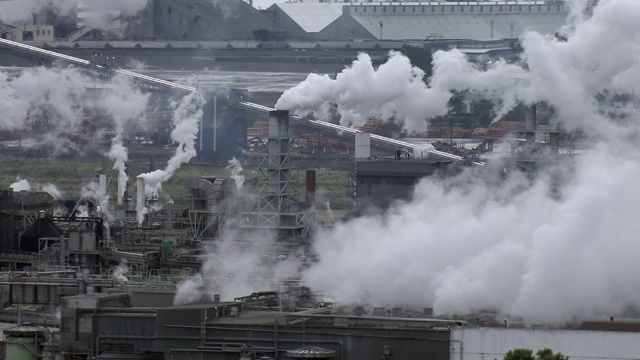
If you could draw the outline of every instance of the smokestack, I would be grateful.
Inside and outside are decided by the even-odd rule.
[[[117,203],[118,205],[122,205],[123,203],[123,199],[125,190],[126,182],[125,183],[122,179],[122,176],[119,175],[118,177],[117,190]]]
[[[315,206],[315,200],[316,178],[316,170],[306,170],[306,207],[311,208]]]
[[[355,133],[355,159],[365,159],[370,158],[371,154],[370,139],[370,133]]]
[[[99,188],[98,192],[99,196],[103,197],[106,195],[107,191],[107,181],[106,174],[99,174]]]
[[[269,111],[269,124],[268,137],[269,141],[268,168],[268,188],[270,193],[277,194],[287,193],[288,183],[288,172],[287,165],[289,149],[289,112],[285,110]]]
[[[146,205],[145,188],[145,182],[144,178],[140,177],[137,178],[136,187],[136,208],[139,209],[144,209]]]

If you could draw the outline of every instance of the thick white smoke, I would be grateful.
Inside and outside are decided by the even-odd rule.
[[[243,168],[239,160],[234,157],[228,163],[227,169],[231,172],[230,176],[235,182],[238,189],[241,190],[247,178],[242,174]]]
[[[361,126],[371,117],[381,117],[385,119],[395,118],[404,122],[404,126],[407,130],[424,131],[427,126],[427,119],[445,112],[450,95],[449,89],[429,88],[423,81],[424,72],[420,69],[412,66],[408,58],[397,52],[391,52],[388,61],[376,69],[367,53],[361,53],[351,67],[344,70],[333,79],[326,75],[310,74],[304,82],[284,92],[276,104],[275,108],[303,115],[312,111],[320,118],[325,118],[327,109],[330,104],[337,104],[337,109],[341,116],[341,124],[347,126]]]
[[[640,248],[636,238],[640,225],[635,221],[636,197],[640,192],[634,181],[640,174],[637,111],[622,123],[617,123],[601,115],[594,96],[599,93],[636,93],[640,91],[638,49],[640,2],[633,0],[602,0],[589,18],[573,17],[578,20],[569,26],[567,42],[537,33],[527,33],[523,39],[525,67],[515,64],[500,63],[485,71],[471,64],[458,52],[437,52],[434,57],[434,71],[429,87],[433,89],[478,91],[500,100],[506,109],[518,100],[529,104],[544,101],[552,105],[562,126],[570,130],[581,129],[593,139],[594,145],[579,156],[569,181],[559,183],[542,174],[531,185],[516,175],[497,185],[485,182],[475,174],[464,173],[456,179],[439,180],[425,179],[416,188],[411,202],[398,204],[384,214],[351,220],[319,233],[313,244],[321,261],[304,274],[304,279],[313,289],[341,302],[354,302],[385,306],[410,305],[418,307],[432,306],[437,314],[451,314],[493,309],[531,321],[556,323],[595,316],[623,314],[626,309],[640,306],[640,282],[635,275],[635,254]]]
[[[126,171],[126,163],[128,159],[128,151],[124,144],[124,135],[128,125],[132,123],[139,123],[143,116],[148,104],[149,98],[149,94],[142,93],[133,83],[132,79],[121,75],[111,79],[112,88],[100,96],[97,105],[107,113],[111,115],[114,123],[115,135],[111,142],[110,150],[105,155],[114,161],[113,169],[118,170],[118,181],[122,184],[126,184],[128,180],[128,175]],[[118,191],[117,197],[122,197],[126,189],[123,185]]]
[[[15,192],[26,191],[40,191],[45,192],[52,196],[55,199],[62,199],[63,193],[53,184],[49,183],[45,183],[41,184],[36,182],[31,182],[26,179],[22,179],[18,177],[15,182],[14,182],[8,186]]]
[[[202,108],[204,103],[204,99],[201,94],[194,92],[183,97],[180,101],[173,104],[174,112],[172,121],[173,129],[171,133],[171,138],[176,144],[176,149],[174,154],[168,161],[166,168],[163,170],[157,170],[137,176],[145,180],[145,195],[149,195],[158,194],[162,187],[162,183],[170,178],[173,174],[182,164],[187,163],[196,155],[195,142],[199,129],[199,123],[202,117]],[[143,221],[146,210],[142,204],[137,205],[138,220],[140,224]]]
[[[278,246],[272,233],[268,231],[255,231],[241,230],[239,224],[236,219],[227,219],[220,239],[210,245],[207,249],[207,257],[200,272],[179,284],[174,302],[177,305],[202,301],[210,301],[214,298],[214,294],[219,294],[222,301],[233,301],[235,297],[245,296],[257,291],[264,291],[278,289],[286,279],[297,278],[300,264],[295,261],[298,254],[274,254],[274,248]]]
[[[130,272],[130,269],[127,261],[126,260],[122,260],[114,270],[113,275],[113,279],[119,283],[121,284],[129,282],[128,281],[128,279],[126,275]]]

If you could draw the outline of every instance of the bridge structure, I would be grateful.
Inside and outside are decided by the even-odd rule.
[[[75,57],[22,43],[0,38],[0,47],[13,52],[19,56],[31,57],[33,64],[40,65],[59,63],[75,66],[88,71],[95,72],[105,77],[119,74],[132,78],[136,84],[144,88],[153,89],[163,89],[186,94],[201,91],[195,87],[185,85],[141,74],[128,70],[111,67],[107,64]],[[371,144],[396,150],[401,149],[415,155],[419,152],[424,156],[439,160],[462,163],[466,161],[463,157],[429,148],[421,148],[411,143],[374,134],[371,134]],[[290,120],[294,123],[338,135],[355,138],[355,134],[362,131],[316,119],[312,119],[291,115]],[[249,116],[255,116],[263,119],[268,118],[270,112],[276,110],[270,107],[246,101],[243,96],[230,97],[226,95],[225,99],[230,109],[241,110]],[[217,110],[218,95],[206,94],[208,106],[214,105],[213,119]],[[471,162],[475,166],[484,166],[483,162]],[[205,111],[205,116],[212,116],[211,112]],[[216,145],[214,140],[213,146],[215,150]]]

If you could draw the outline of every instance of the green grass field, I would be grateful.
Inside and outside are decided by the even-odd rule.
[[[0,157],[0,188],[6,189],[19,178],[28,180],[34,191],[40,190],[47,184],[53,184],[62,194],[64,198],[80,198],[83,188],[93,181],[97,181],[97,177],[101,172],[107,174],[109,185],[109,194],[114,198],[116,194],[117,171],[113,169],[113,163],[103,158],[97,159],[93,162],[85,161],[69,161],[46,159],[36,159],[8,156]],[[200,164],[196,165],[184,164],[163,186],[163,192],[174,199],[179,199],[189,196],[184,184],[185,179],[204,177],[230,177],[230,170],[226,168]],[[328,200],[332,207],[340,208],[345,201],[345,188],[347,172],[331,170],[317,170],[316,176],[317,194],[316,198],[320,207],[325,205]],[[259,170],[250,168],[242,171],[246,179],[244,186],[249,191],[258,192],[261,187],[263,176]],[[295,173],[295,185],[299,192],[299,200],[304,201],[305,179],[305,173],[302,169]],[[129,170],[130,179],[138,175],[149,171],[149,165],[142,163],[129,163]],[[131,195],[135,190],[135,180],[130,180],[129,190]]]

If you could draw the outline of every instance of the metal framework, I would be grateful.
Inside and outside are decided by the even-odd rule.
[[[297,175],[297,168],[291,164],[292,157],[291,148],[291,138],[288,132],[288,126],[289,116],[288,111],[272,111],[269,118],[268,153],[260,155],[259,170],[262,176],[260,194],[260,198],[256,206],[242,211],[243,220],[242,228],[259,228],[276,230],[278,239],[289,237],[303,237],[307,234],[315,214],[305,208],[304,204],[298,200],[298,192],[295,182]]]
[[[211,209],[197,210],[191,209],[188,211],[189,223],[189,232],[192,238],[202,241],[215,240],[220,238],[220,233],[227,216],[225,212],[217,210]]]
[[[556,163],[562,158],[575,155],[575,151],[573,138],[566,133],[556,130],[520,130],[516,131],[516,140],[513,141],[511,148],[511,170],[524,172],[528,176],[535,176],[540,169]]]

